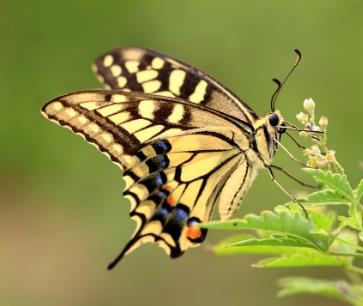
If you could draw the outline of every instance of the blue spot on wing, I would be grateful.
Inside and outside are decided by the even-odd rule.
[[[163,154],[169,152],[171,150],[171,146],[169,142],[166,140],[161,139],[152,144],[152,145],[154,149],[157,154]]]
[[[158,155],[156,156],[155,156],[146,161],[147,166],[149,167],[149,171],[150,173],[163,169],[167,168],[169,164],[169,160],[167,156],[165,155]]]
[[[163,190],[158,190],[150,195],[148,198],[150,200],[151,200],[158,205],[161,204],[162,204],[169,194],[170,193],[166,190],[161,189]]]
[[[153,192],[154,190],[159,188],[161,186],[166,183],[167,178],[165,174],[163,172],[159,172],[159,173],[152,175],[143,180],[141,183],[148,189],[149,193]]]
[[[160,216],[162,217],[166,217],[167,216],[169,212],[166,208],[162,207],[161,207],[159,211]]]
[[[174,213],[176,217],[179,221],[184,221],[188,216],[188,212],[185,210],[181,208],[179,208],[177,207],[174,212]]]

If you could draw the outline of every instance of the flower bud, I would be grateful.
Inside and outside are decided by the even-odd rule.
[[[308,114],[301,112],[300,113],[296,115],[297,120],[303,124],[307,124],[309,120]]]
[[[321,154],[319,147],[316,145],[314,145],[309,148],[307,148],[303,150],[303,154],[306,156],[320,156]]]
[[[314,151],[309,148],[307,148],[303,150],[303,154],[304,156],[308,156],[315,155]]]
[[[307,166],[311,168],[317,168],[316,162],[316,158],[309,158],[309,160],[307,162]]]
[[[330,149],[326,155],[326,158],[329,163],[334,163],[336,160],[335,155],[335,151],[331,150]]]
[[[327,129],[328,123],[328,118],[324,116],[321,116],[320,121],[319,119],[319,124],[321,128],[325,131]]]
[[[304,100],[303,105],[304,109],[310,114],[313,114],[314,112],[315,107],[315,103],[312,98],[309,98]]]
[[[323,169],[327,167],[328,161],[326,157],[322,156],[321,156],[317,158],[316,161],[316,166],[321,169]]]
[[[312,152],[313,151],[315,155],[320,155],[321,153],[320,149],[318,145],[314,145],[312,146],[311,147]]]

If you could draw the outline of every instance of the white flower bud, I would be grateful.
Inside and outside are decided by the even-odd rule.
[[[297,120],[303,124],[305,124],[309,121],[308,114],[301,112],[296,115]]]
[[[304,109],[310,114],[313,114],[314,112],[315,107],[315,103],[313,99],[311,98],[309,98],[304,100],[303,105]]]
[[[321,128],[325,131],[327,129],[328,123],[328,118],[324,116],[321,116],[320,121],[319,119],[319,124]]]
[[[303,154],[304,156],[315,155],[314,152],[315,151],[313,151],[309,148],[307,148],[303,150]]]
[[[313,151],[315,155],[320,155],[321,153],[321,152],[318,145],[314,145],[312,146],[311,147],[312,152]]]
[[[312,157],[310,158],[309,158],[307,162],[307,166],[311,167],[312,168],[317,168],[316,161],[316,157]]]
[[[321,169],[327,168],[326,167],[328,163],[327,159],[325,157],[321,156],[320,157],[316,159],[316,166]]]
[[[307,148],[303,150],[303,154],[306,156],[320,156],[321,154],[319,147],[316,145],[314,145],[309,148]]]

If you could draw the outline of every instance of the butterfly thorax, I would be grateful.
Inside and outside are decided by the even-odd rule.
[[[272,159],[277,150],[277,143],[275,140],[279,141],[281,137],[281,133],[276,125],[282,125],[283,121],[283,118],[279,112],[275,111],[274,113],[270,113],[263,117],[256,120],[253,124],[254,132],[252,136],[252,148],[256,154],[256,158],[260,160],[256,162],[260,167],[264,167],[271,164]],[[271,117],[274,117],[274,119],[277,119],[277,122],[271,122]]]

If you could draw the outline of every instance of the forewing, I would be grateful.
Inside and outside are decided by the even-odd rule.
[[[198,69],[157,52],[141,48],[121,48],[106,53],[101,56],[95,61],[94,70],[101,82],[105,83],[106,87],[114,89],[125,89],[133,91],[149,93],[166,96],[177,97],[221,111],[241,120],[252,123],[258,118],[254,111],[245,103],[215,80],[203,72]]]
[[[94,144],[125,170],[138,162],[135,154],[144,143],[156,138],[163,138],[192,129],[198,128],[207,130],[211,128],[215,129],[222,128],[228,132],[226,138],[230,137],[232,142],[235,133],[243,137],[252,131],[246,126],[237,126],[227,118],[223,118],[221,114],[214,113],[200,106],[170,98],[137,93],[109,90],[93,90],[73,93],[56,98],[49,102],[43,107],[42,112],[47,118],[63,126],[70,128],[75,132],[85,137],[87,141]],[[241,128],[246,130],[241,133]]]

